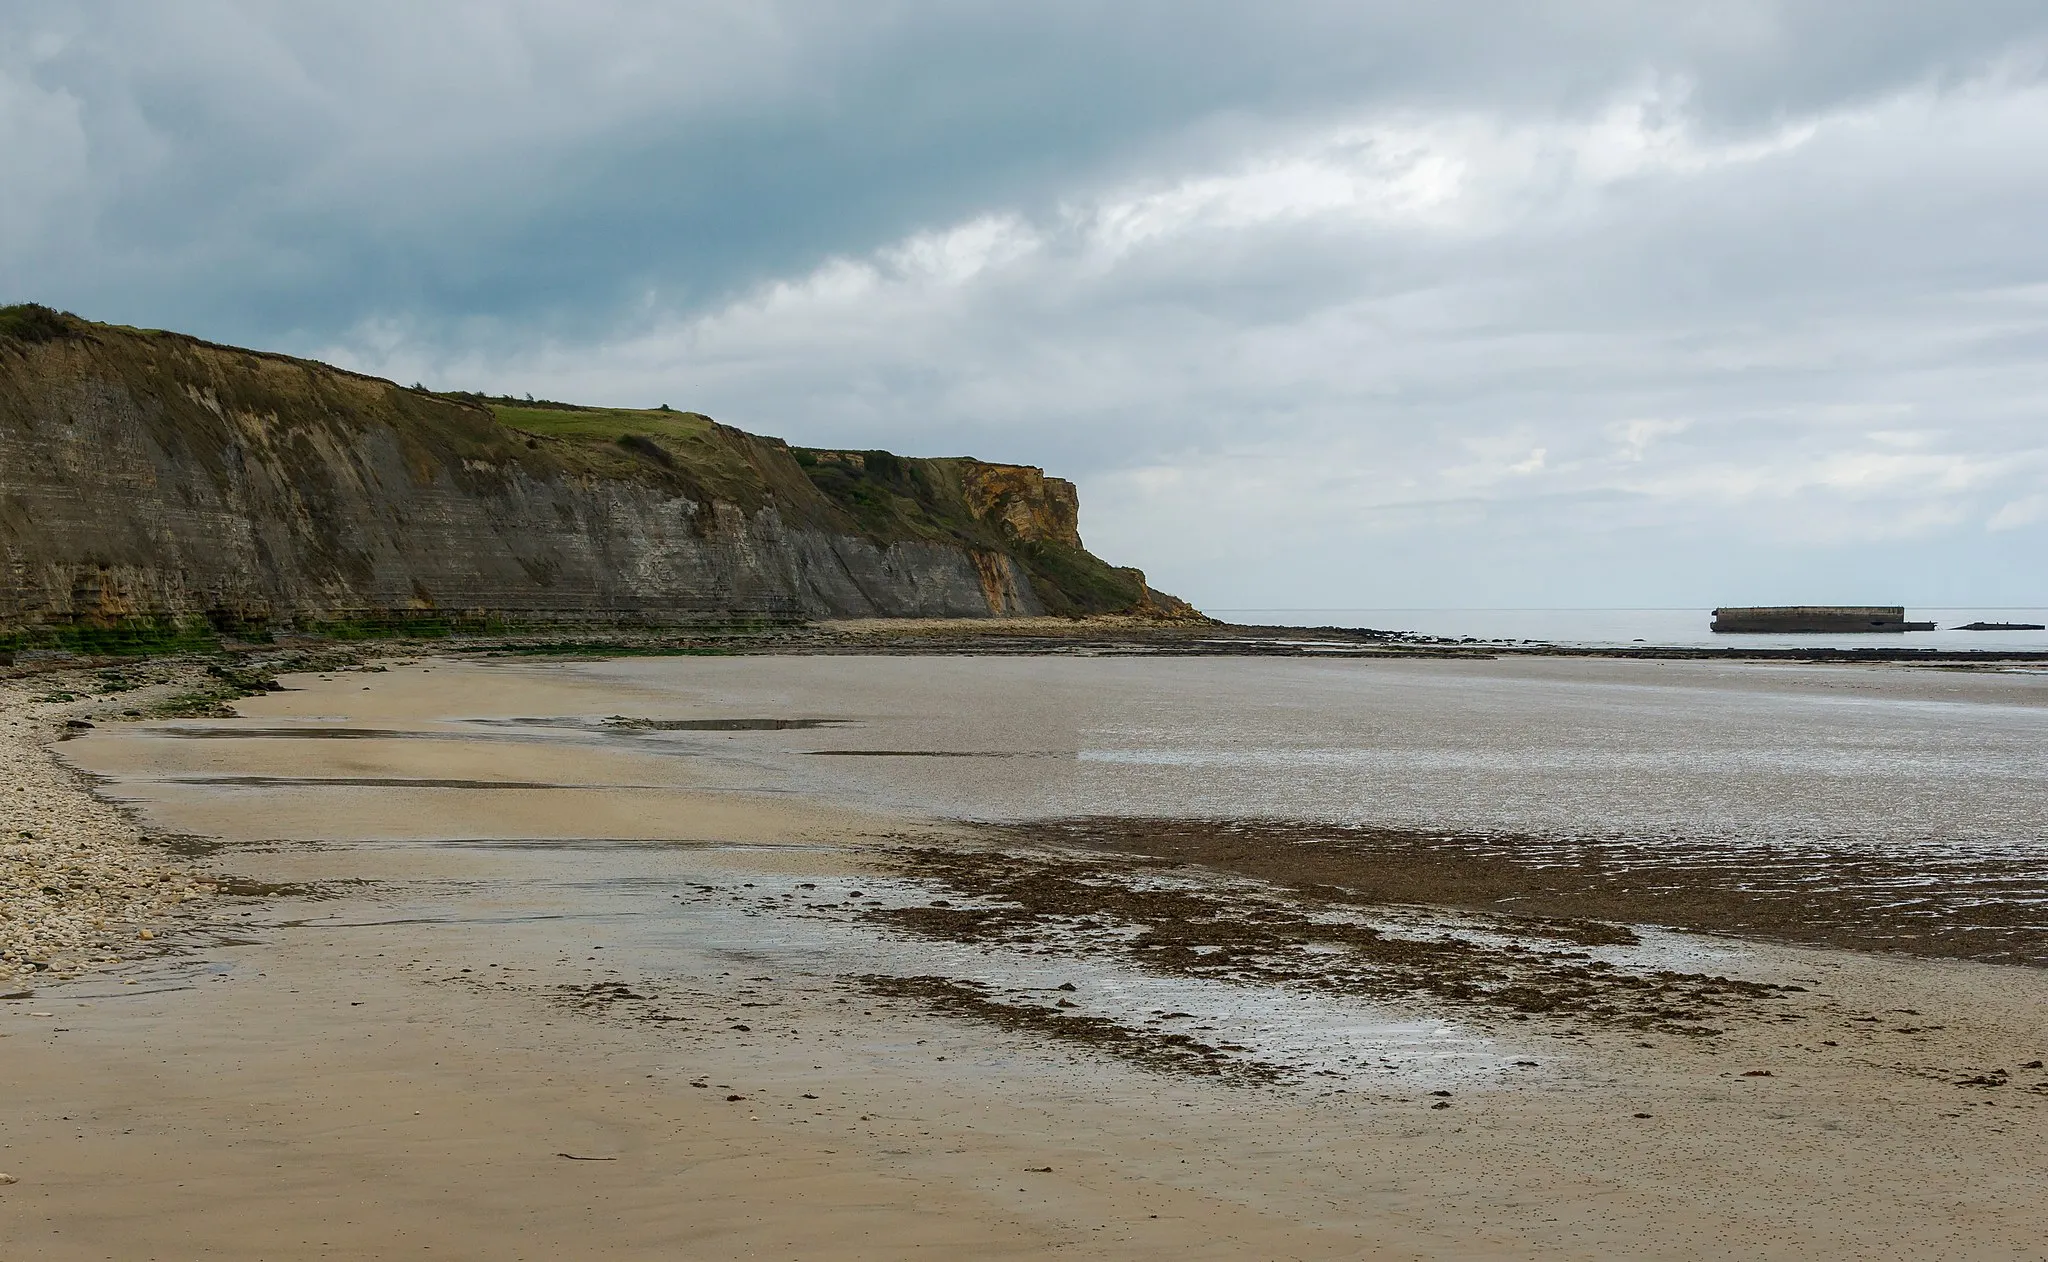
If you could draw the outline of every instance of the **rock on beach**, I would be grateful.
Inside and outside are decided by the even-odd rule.
[[[41,973],[64,976],[117,963],[175,909],[212,892],[206,881],[145,840],[138,826],[113,806],[95,797],[81,778],[56,762],[48,746],[91,702],[38,700],[38,695],[65,695],[45,677],[0,683],[0,982]]]

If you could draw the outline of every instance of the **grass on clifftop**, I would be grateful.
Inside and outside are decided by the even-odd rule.
[[[641,409],[573,408],[492,404],[491,409],[501,424],[524,432],[562,439],[592,439],[603,442],[615,442],[624,436],[639,435],[683,443],[706,439],[716,431],[711,419],[694,413]]]
[[[501,427],[526,437],[529,446],[539,439],[565,445],[588,469],[615,476],[627,476],[635,468],[674,480],[699,499],[723,499],[751,509],[776,500],[781,490],[760,463],[762,440],[721,425],[700,414],[670,410],[584,407],[545,401],[525,401],[458,396],[485,404]]]

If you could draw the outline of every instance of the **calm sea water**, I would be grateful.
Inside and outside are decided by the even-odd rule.
[[[1987,673],[1799,664],[1511,659],[1472,662],[1233,659],[820,657],[608,661],[563,669],[601,694],[629,687],[645,713],[826,716],[847,725],[734,739],[684,731],[649,735],[643,746],[693,753],[701,775],[716,761],[725,787],[810,794],[954,817],[1024,819],[1070,815],[1259,816],[1405,826],[1521,830],[1557,835],[2042,846],[2048,839],[2048,672]]]
[[[2008,622],[2048,624],[2048,608],[1907,608],[1910,619],[1937,622],[1937,631],[1870,635],[1730,635],[1711,632],[1712,610],[1701,608],[1609,609],[1208,609],[1212,616],[1236,623],[1303,627],[1338,626],[1414,632],[1432,636],[1506,642],[1530,641],[1604,647],[1633,645],[1746,647],[1902,647],[1953,650],[2020,649],[2048,651],[2048,632],[1972,632],[1953,629],[1969,622]]]
[[[2048,671],[2025,666],[1976,671],[1881,665],[1509,657],[1469,659],[957,656],[767,656],[449,663],[381,676],[373,689],[346,675],[249,706],[307,716],[282,727],[239,720],[143,726],[65,747],[134,800],[173,809],[224,807],[230,831],[263,836],[650,834],[669,826],[667,789],[782,794],[944,817],[1016,821],[1071,816],[1254,817],[1599,838],[2011,847],[2048,854]],[[517,780],[559,785],[478,796],[475,788],[381,788],[379,776]],[[696,722],[829,719],[831,726],[726,730]],[[202,812],[161,820],[174,831],[217,832]],[[358,724],[379,729],[350,740],[322,739],[322,729]]]

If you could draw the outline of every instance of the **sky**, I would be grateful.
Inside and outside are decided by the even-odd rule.
[[[2048,3],[1724,0],[1699,3],[1154,3],[832,3],[495,0],[491,3],[13,0],[0,9],[0,302],[35,300],[96,318],[311,356],[405,382],[621,406],[673,405],[793,442],[1038,464],[1079,484],[1089,547],[1205,608],[1618,607],[1838,602],[1997,607],[2048,603]]]

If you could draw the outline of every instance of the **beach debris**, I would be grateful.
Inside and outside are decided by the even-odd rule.
[[[1773,1077],[1773,1072],[1766,1069],[1754,1069],[1745,1071],[1739,1076],[1748,1077]]]
[[[555,1156],[566,1159],[580,1161],[593,1161],[602,1162],[617,1161],[617,1156],[598,1156],[578,1155],[565,1152],[557,1152]]]
[[[727,1102],[738,1102],[747,1099],[745,1095],[734,1093],[736,1094],[729,1094],[725,1097]]]
[[[1043,1167],[1029,1167],[1025,1168],[1025,1172],[1034,1173],[1052,1173],[1054,1168],[1048,1165]]]
[[[0,1185],[11,1185],[19,1182],[18,1177],[8,1173],[0,1173]]]

